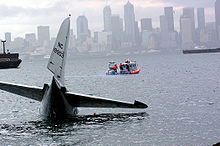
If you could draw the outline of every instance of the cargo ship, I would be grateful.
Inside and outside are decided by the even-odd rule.
[[[220,53],[220,48],[215,48],[217,49],[202,49],[188,50],[183,50],[183,54],[190,54],[203,53]]]
[[[19,59],[19,53],[10,53],[8,50],[6,54],[5,47],[5,43],[6,41],[1,40],[1,41],[3,45],[3,53],[0,53],[0,69],[15,68],[17,68],[20,64],[22,61],[23,60]]]

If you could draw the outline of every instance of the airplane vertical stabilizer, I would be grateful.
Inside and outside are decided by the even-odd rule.
[[[69,17],[65,19],[61,25],[55,42],[50,58],[48,63],[47,68],[53,73],[55,78],[63,85],[64,85],[64,77],[65,65],[67,54],[67,50],[66,48],[68,47],[69,41],[70,22],[70,19]]]

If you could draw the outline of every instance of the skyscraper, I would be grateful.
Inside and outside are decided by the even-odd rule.
[[[36,41],[36,37],[35,33],[27,33],[29,34],[25,34],[25,41],[31,42],[35,42]]]
[[[168,20],[166,16],[165,15],[161,15],[163,16],[160,16],[160,31],[161,29],[160,34],[161,38],[160,43],[160,47],[163,48],[167,48],[165,49],[169,48],[169,41],[170,43],[169,36],[169,29]]]
[[[25,47],[30,48],[28,47],[33,47],[36,42],[36,37],[35,33],[27,33],[29,34],[25,34]]]
[[[168,28],[169,32],[173,32],[174,30],[174,20],[173,16],[174,10],[173,12],[173,7],[165,7],[164,10],[165,16],[167,20],[168,26]]]
[[[103,11],[104,25],[104,31],[111,31],[111,10],[110,6],[105,6],[107,7],[104,7]]]
[[[192,30],[193,42],[197,41],[196,40],[195,24],[195,19],[194,8],[183,8],[183,16],[181,17],[186,18],[192,19],[191,20],[191,27],[190,27]]]
[[[125,38],[127,42],[129,42],[133,44],[135,43],[135,21],[134,6],[128,1],[126,5],[124,7],[124,16],[125,28],[125,32],[126,38]]]
[[[141,38],[139,29],[138,25],[138,21],[135,21],[135,44],[136,46],[140,46],[141,44]]]
[[[152,19],[150,18],[145,18],[141,19],[141,32],[143,32],[145,30],[152,31]]]
[[[216,0],[215,5],[215,12],[216,26],[217,38],[219,42],[220,45],[220,0]]]
[[[50,37],[49,26],[39,26],[37,27],[38,41],[40,45],[49,45]]]
[[[80,43],[84,43],[82,42],[86,41],[87,37],[89,37],[89,36],[88,21],[86,17],[84,16],[79,16],[77,19],[77,39]]]
[[[121,45],[121,41],[122,35],[123,30],[121,25],[123,25],[123,23],[121,23],[121,19],[120,19],[119,15],[113,15],[111,16],[112,28],[112,48],[113,50],[117,50],[120,49]]]
[[[205,17],[204,8],[198,8],[197,10],[198,24],[198,30],[206,29],[205,28]]]
[[[11,43],[11,33],[10,32],[6,32],[5,34],[5,38],[6,42]]]
[[[194,8],[183,8],[183,16],[186,17],[191,18],[192,22],[192,27],[195,28],[195,21]]]
[[[8,48],[11,44],[11,33],[10,32],[6,32],[5,35],[6,44],[6,48]]]
[[[163,16],[160,16],[160,28],[162,33],[167,34],[168,34],[169,30],[169,26],[167,17],[165,15],[161,15]]]
[[[180,19],[180,31],[181,45],[182,49],[189,49],[193,47],[194,43],[193,39],[193,35],[192,30],[193,32],[192,19],[189,17],[183,17],[183,15]]]

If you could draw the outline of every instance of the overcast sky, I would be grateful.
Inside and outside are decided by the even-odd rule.
[[[42,25],[49,25],[50,27],[51,37],[55,36],[62,21],[70,12],[71,16],[71,26],[74,31],[74,34],[76,34],[76,18],[80,15],[85,15],[89,22],[89,28],[92,32],[95,31],[101,31],[103,28],[103,9],[106,3],[111,6],[112,12],[114,14],[119,14],[123,19],[123,7],[127,2],[127,0],[108,0],[108,2],[105,0],[0,0],[0,38],[4,38],[4,32],[12,32],[12,38],[20,36],[23,37],[25,33],[37,33],[37,26]],[[145,17],[153,19],[153,23],[154,27],[159,27],[159,16],[164,14],[163,7],[169,6],[173,6],[175,10],[175,27],[179,29],[179,18],[182,12],[182,7],[192,7],[196,8],[201,7],[207,8],[205,9],[206,15],[206,22],[214,21],[214,6],[215,0],[130,0],[130,2],[134,4],[136,17],[136,20],[140,20],[140,19]]]

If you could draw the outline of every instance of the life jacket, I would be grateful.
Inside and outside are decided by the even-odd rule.
[[[114,71],[115,70],[118,68],[116,64],[114,67]]]

